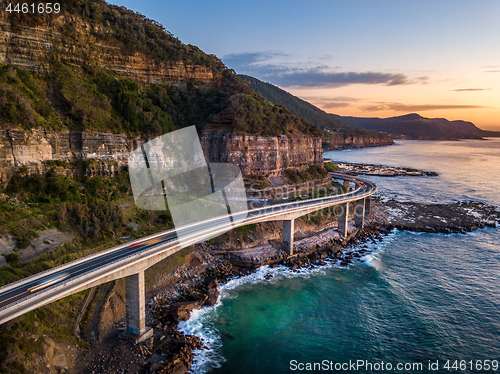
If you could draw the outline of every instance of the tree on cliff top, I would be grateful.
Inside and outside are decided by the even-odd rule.
[[[117,133],[157,135],[190,125],[197,125],[200,131],[217,116],[228,114],[232,121],[224,127],[224,131],[263,135],[293,135],[322,136],[317,128],[281,107],[276,107],[260,95],[256,94],[215,56],[206,54],[195,46],[183,44],[158,23],[123,7],[110,5],[101,0],[69,0],[61,4],[61,14],[36,17],[26,17],[17,13],[3,13],[0,17],[9,22],[12,30],[27,26],[48,26],[54,31],[59,31],[62,40],[52,39],[54,47],[45,57],[45,62],[49,67],[50,73],[36,74],[24,72],[20,69],[7,66],[0,67],[0,107],[7,109],[0,114],[0,127],[19,126],[26,128],[41,127],[59,130],[65,127],[69,129],[91,131],[108,131]],[[110,46],[119,56],[133,56],[136,52],[147,56],[153,69],[156,64],[174,64],[183,63],[208,68],[215,75],[212,83],[185,80],[181,86],[179,82],[145,83],[127,78],[102,66],[98,57],[101,52],[101,45]],[[28,0],[31,5],[40,3]],[[8,48],[17,48],[9,44]]]

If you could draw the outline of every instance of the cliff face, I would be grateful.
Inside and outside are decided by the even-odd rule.
[[[154,61],[142,53],[123,54],[122,50],[111,44],[107,44],[95,37],[94,33],[103,31],[98,26],[84,22],[80,18],[67,15],[59,15],[52,20],[53,24],[44,27],[36,26],[17,26],[10,24],[4,11],[0,16],[0,63],[11,64],[34,73],[46,73],[50,71],[49,59],[56,59],[79,65],[83,65],[85,61],[80,55],[82,51],[82,47],[76,43],[70,44],[60,42],[63,38],[57,27],[66,24],[73,24],[78,34],[77,40],[85,40],[88,46],[93,46],[86,50],[86,60],[90,57],[101,66],[132,79],[144,82],[153,83],[171,82],[176,83],[181,80],[194,80],[206,83],[212,82],[215,77],[214,73],[208,68],[204,66],[189,65],[181,62],[169,63]]]
[[[204,134],[202,138],[202,146],[209,162],[220,163],[229,163],[238,164],[244,175],[277,175],[288,169],[303,170],[314,164],[321,167],[323,163],[323,154],[320,137],[298,137],[292,138],[283,136],[277,137],[244,136],[228,134]]]
[[[26,166],[29,173],[44,173],[54,166],[59,174],[74,176],[80,172],[70,165],[58,166],[52,161],[98,160],[98,163],[90,164],[85,171],[88,175],[109,175],[114,173],[118,167],[126,164],[130,152],[144,141],[138,138],[129,139],[124,135],[98,132],[90,133],[79,131],[71,131],[53,132],[41,129],[35,129],[26,131],[18,129],[2,129],[0,133],[0,187],[5,187],[10,179],[22,166]],[[288,138],[284,136],[276,137],[245,136],[226,134],[204,134],[201,139],[202,147],[209,162],[237,164],[245,175],[277,175],[288,169],[303,170],[312,165],[323,166],[323,152],[321,146],[321,138],[305,137]]]
[[[362,136],[349,136],[337,135],[324,139],[324,150],[332,150],[350,148],[360,148],[378,146],[390,145],[394,144],[393,138],[384,137]]]
[[[42,173],[54,166],[51,161],[97,160],[102,162],[94,165],[89,165],[87,172],[93,175],[101,174],[106,175],[113,174],[119,166],[125,164],[129,154],[137,140],[131,141],[125,135],[104,133],[89,133],[78,131],[72,131],[52,132],[40,129],[34,129],[27,131],[16,129],[0,129],[0,187],[5,187],[12,176],[23,166],[28,167],[28,173]],[[71,167],[55,166],[58,173],[70,176],[75,176],[79,172]]]
[[[130,152],[146,139],[195,123],[198,129],[217,127],[218,135],[204,135],[202,141],[204,150],[210,162],[226,162],[238,165],[245,175],[276,175],[289,168],[299,170],[308,168],[312,164],[322,166],[322,152],[318,129],[285,109],[274,105],[254,93],[214,56],[205,54],[194,46],[187,46],[161,30],[157,24],[136,14],[100,1],[87,3],[91,10],[63,11],[58,15],[33,19],[0,12],[0,64],[10,64],[30,73],[22,75],[11,68],[2,67],[1,83],[8,89],[0,95],[0,107],[10,108],[12,113],[0,114],[0,188],[5,187],[12,175],[22,168],[29,173],[42,173],[54,167],[58,173],[73,176],[83,172],[89,175],[113,173],[117,167],[126,164]],[[97,160],[86,165],[86,170],[79,170],[73,165],[64,162]],[[147,83],[134,85],[121,77]],[[27,87],[36,87],[36,94],[28,95]],[[249,133],[254,135],[232,135]]]

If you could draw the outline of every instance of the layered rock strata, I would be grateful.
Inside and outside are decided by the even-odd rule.
[[[86,50],[99,65],[135,80],[151,83],[173,82],[177,84],[181,81],[194,80],[208,83],[213,81],[216,76],[209,67],[185,64],[181,62],[171,63],[153,61],[142,53],[134,53],[124,54],[122,50],[116,46],[97,40],[93,34],[107,32],[96,25],[87,23],[76,17],[66,15],[54,16],[53,25],[41,26],[12,25],[6,14],[1,14],[0,19],[0,63],[6,63],[36,73],[46,73],[50,71],[49,59],[56,59],[82,66],[86,62],[75,53],[82,50],[75,39],[75,44],[63,44],[61,35],[57,26],[74,24],[81,40],[87,40],[92,47],[91,51]]]
[[[227,134],[206,134],[202,136],[202,148],[211,163],[230,163],[238,165],[241,169],[244,175],[259,175],[268,176],[281,174],[288,169],[303,170],[312,165],[323,166],[323,154],[320,137],[288,137],[284,136],[269,137]]]
[[[362,148],[369,147],[390,145],[394,144],[393,139],[388,137],[358,136],[349,136],[337,135],[335,136],[329,137],[324,140],[324,146],[325,150],[332,150],[350,148]]]
[[[26,166],[28,173],[43,173],[54,167],[59,174],[74,176],[79,172],[70,165],[58,165],[55,161],[97,160],[99,163],[89,166],[88,171],[92,175],[110,175],[117,171],[120,166],[126,165],[130,152],[139,146],[145,139],[129,138],[125,135],[99,132],[70,131],[54,132],[42,129],[23,130],[19,129],[0,129],[0,187],[5,187],[9,180],[22,166]],[[284,137],[239,136],[228,134],[220,135],[202,135],[202,146],[209,162],[231,163],[239,166],[244,176],[253,175],[278,175],[287,169],[303,170],[314,164],[319,166],[323,165],[323,155],[320,138],[302,137],[290,138]]]

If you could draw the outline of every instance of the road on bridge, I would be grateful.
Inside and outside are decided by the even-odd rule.
[[[174,229],[124,244],[43,272],[7,285],[0,288],[0,323],[3,323],[15,317],[44,304],[43,299],[51,295],[54,302],[53,295],[84,277],[95,281],[105,268],[119,265],[121,261],[148,255],[152,251],[165,251],[179,246],[176,230]],[[376,185],[367,180],[342,174],[330,173],[334,178],[346,180],[355,183],[356,188],[352,191],[343,194],[268,206],[232,215],[234,223],[230,228],[242,226],[256,222],[261,222],[267,220],[280,220],[280,216],[292,212],[317,208],[317,210],[330,206],[342,204],[371,196],[376,190]],[[180,228],[183,236],[190,235],[198,238],[193,242],[200,242],[212,236],[214,232],[221,232],[221,227],[226,226],[224,231],[228,231],[227,222],[227,217],[217,217],[206,221],[199,222]],[[92,273],[96,273],[95,279],[91,279]],[[240,215],[246,215],[246,217],[238,219]],[[28,303],[24,309],[22,305]]]

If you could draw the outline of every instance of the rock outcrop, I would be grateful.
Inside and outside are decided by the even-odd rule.
[[[325,150],[332,150],[350,148],[360,148],[378,146],[391,145],[395,143],[392,138],[381,136],[378,137],[374,136],[351,136],[335,135],[325,139],[323,144]]]
[[[201,141],[204,151],[211,163],[231,163],[239,166],[244,175],[278,175],[288,169],[303,170],[312,165],[323,166],[323,151],[321,145],[321,137],[268,137],[225,134],[204,134]]]
[[[98,39],[92,34],[110,32],[102,29],[98,25],[85,22],[80,18],[62,14],[58,16],[53,15],[50,25],[39,26],[13,25],[4,11],[0,16],[0,63],[7,63],[35,73],[46,73],[50,71],[49,61],[54,58],[82,66],[86,62],[75,52],[81,52],[82,48],[76,39],[74,44],[61,43],[62,37],[58,26],[71,24],[75,25],[80,40],[87,40],[87,47],[92,46],[91,50],[85,50],[99,65],[132,79],[150,83],[171,83],[179,85],[179,81],[188,81],[194,80],[206,83],[212,82],[216,76],[209,67],[190,65],[180,62],[170,63],[154,61],[142,53],[134,53],[124,54],[121,49],[111,44],[103,43],[102,38]]]
[[[90,133],[79,131],[71,131],[53,132],[41,129],[24,130],[20,129],[0,129],[0,187],[5,187],[13,174],[19,170],[21,166],[26,166],[28,174],[37,173],[43,173],[54,166],[62,175],[74,176],[79,172],[69,165],[66,166],[54,163],[53,161],[62,161],[67,162],[79,160],[96,160],[101,162],[94,165],[89,165],[89,171],[94,175],[101,174],[106,175],[113,174],[120,166],[125,164],[131,150],[137,144],[137,140],[129,140],[124,134],[98,133],[100,132]]]
[[[129,154],[144,140],[137,138],[128,138],[123,134],[76,131],[65,131],[57,132],[41,129],[24,130],[20,129],[0,129],[0,188],[5,187],[9,180],[22,166],[26,166],[28,174],[43,173],[54,167],[59,174],[74,176],[80,172],[70,165],[59,165],[53,161],[65,162],[95,160],[100,162],[87,166],[87,175],[110,175],[117,171],[119,167],[126,164]],[[278,137],[244,136],[227,134],[215,135],[204,134],[201,140],[204,151],[210,162],[231,163],[239,166],[244,176],[253,175],[278,175],[290,168],[297,170],[307,169],[312,164],[320,166],[323,164],[323,153],[320,138],[306,137],[289,138],[284,136]]]

